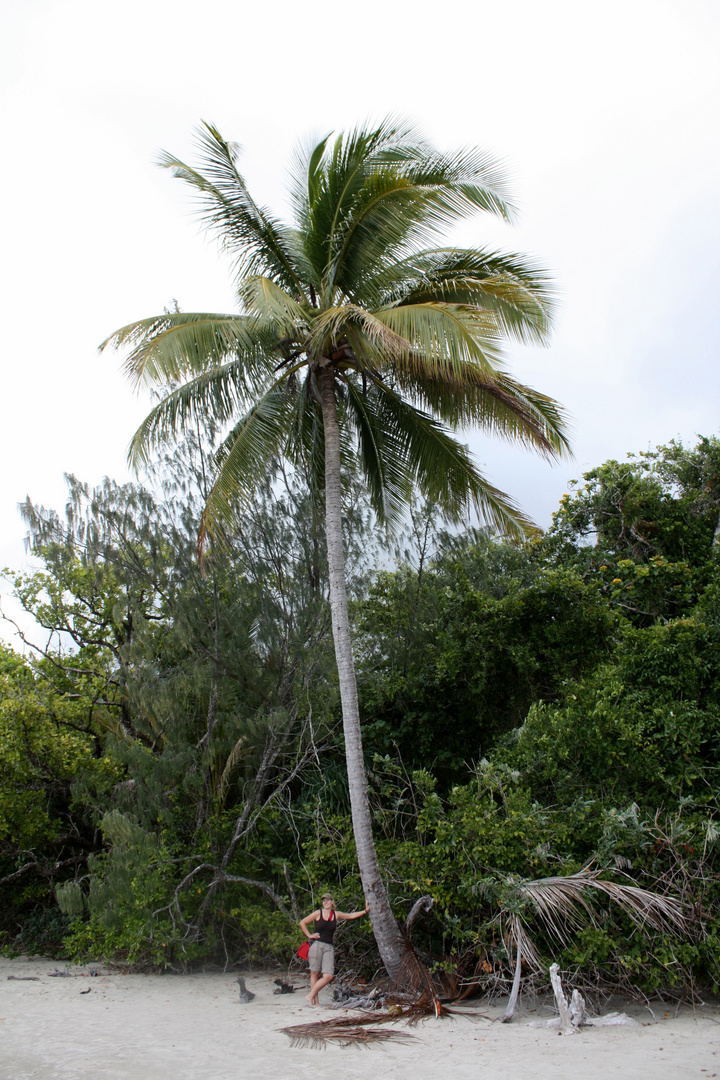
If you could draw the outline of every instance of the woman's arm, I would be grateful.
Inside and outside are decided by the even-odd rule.
[[[360,918],[368,913],[368,909],[366,907],[365,909],[351,913],[345,913],[337,911],[335,913],[337,919],[346,920],[352,920]]]
[[[308,929],[308,924],[312,922],[314,923],[320,916],[320,911],[315,911],[300,921],[299,925],[307,938],[311,940],[318,939],[320,935],[317,933],[310,933]]]

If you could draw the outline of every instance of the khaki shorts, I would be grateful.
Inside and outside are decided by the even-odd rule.
[[[308,958],[310,971],[324,974],[334,975],[334,949],[333,945],[317,940],[311,942]]]

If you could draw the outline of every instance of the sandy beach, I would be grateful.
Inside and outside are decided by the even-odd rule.
[[[96,977],[89,976],[87,967],[66,966],[49,960],[0,959],[0,1080],[189,1080],[202,1077],[211,1080],[325,1080],[424,1080],[486,1077],[495,1080],[584,1080],[619,1076],[630,1080],[681,1076],[685,1079],[720,1076],[720,1011],[716,1005],[678,1011],[653,1002],[652,1011],[635,1005],[626,1009],[638,1022],[632,1027],[588,1028],[569,1038],[529,1024],[552,1013],[535,1002],[510,1026],[492,1022],[502,1011],[502,1002],[472,1004],[457,1019],[429,1020],[413,1028],[393,1025],[412,1036],[406,1041],[362,1048],[331,1045],[324,1050],[294,1046],[280,1028],[345,1015],[344,1010],[306,1008],[301,989],[291,995],[275,995],[272,973],[246,973],[246,983],[257,996],[250,1004],[239,1004],[236,973],[183,975],[122,975],[98,964]],[[71,977],[52,976],[55,971],[68,971]]]

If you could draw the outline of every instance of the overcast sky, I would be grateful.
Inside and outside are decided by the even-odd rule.
[[[286,165],[296,140],[397,112],[417,122],[440,148],[481,145],[506,162],[522,216],[512,229],[479,215],[451,238],[462,245],[493,244],[532,255],[553,271],[561,299],[554,339],[550,349],[508,348],[513,374],[557,398],[571,415],[575,460],[551,467],[500,444],[469,438],[490,480],[511,493],[535,520],[546,526],[569,480],[600,462],[670,440],[718,432],[720,318],[718,300],[720,249],[720,7],[715,0],[605,0],[518,0],[433,3],[368,0],[357,6],[337,2],[246,4],[241,1],[127,0],[120,6],[89,0],[0,0],[0,92],[2,123],[2,467],[0,481],[0,565],[22,566],[24,529],[16,505],[26,496],[60,510],[65,500],[64,471],[95,484],[105,475],[124,480],[127,442],[149,406],[123,384],[116,355],[97,353],[97,346],[114,328],[178,302],[184,310],[234,310],[227,264],[197,227],[188,189],[154,164],[161,149],[192,159],[194,127],[204,118],[244,146],[243,167],[258,201],[284,210]],[[5,610],[14,610],[2,585]]]

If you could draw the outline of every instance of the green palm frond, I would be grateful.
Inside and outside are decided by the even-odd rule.
[[[239,297],[245,312],[252,321],[254,329],[261,328],[274,331],[278,337],[294,340],[304,336],[303,329],[308,320],[308,312],[305,306],[297,301],[285,290],[268,277],[254,274],[245,277],[239,290]]]
[[[225,141],[213,125],[203,122],[197,134],[202,157],[202,171],[191,168],[173,155],[163,153],[160,158],[161,165],[172,170],[173,175],[192,185],[200,195],[203,219],[210,230],[215,232],[226,249],[236,254],[239,277],[249,273],[268,273],[284,287],[302,296],[302,286],[292,259],[292,247],[285,228],[264,208],[257,205],[250,195],[245,182],[237,167],[240,146]]]
[[[308,163],[308,192],[304,200],[296,195],[294,202],[301,205],[299,220],[304,233],[306,255],[319,281],[325,278],[337,247],[337,238],[351,212],[356,198],[365,183],[369,160],[372,154],[403,135],[391,119],[370,131],[359,127],[344,136],[339,136],[326,150],[327,138],[311,152]]]
[[[292,416],[288,425],[289,434],[286,450],[289,460],[305,475],[314,496],[320,496],[325,484],[325,441],[321,407],[314,387],[314,373],[307,373],[303,383],[292,396]],[[344,400],[338,401],[338,417],[341,437],[340,454],[342,471],[349,475],[355,473],[358,465],[357,446],[346,421]]]
[[[365,183],[355,197],[351,212],[337,223],[328,251],[328,271],[330,283],[352,296],[362,287],[368,273],[378,266],[386,266],[431,242],[449,227],[478,210],[484,210],[508,220],[511,211],[501,194],[503,183],[500,171],[486,155],[461,154],[453,158],[438,154],[426,148],[419,151],[414,147],[403,154],[400,150],[383,155],[382,168],[370,166]]]
[[[435,223],[439,230],[478,211],[484,211],[508,221],[512,220],[515,210],[508,198],[506,172],[504,165],[487,152],[476,148],[462,149],[452,154],[440,152],[423,140],[414,142],[405,138],[399,146],[379,151],[373,163],[399,165],[416,186],[436,192],[434,207],[437,217]]]
[[[344,336],[352,336],[354,341],[363,343],[357,357],[366,356],[392,363],[411,352],[412,348],[409,342],[375,314],[355,305],[346,304],[341,306],[326,308],[314,318],[306,342],[308,350],[316,356],[326,355],[331,352],[336,342]]]
[[[259,479],[267,475],[273,461],[283,456],[291,427],[293,403],[284,386],[285,379],[276,382],[244,415],[226,438],[217,455],[217,473],[202,515],[199,545],[201,550],[207,535],[215,535],[219,527],[232,525],[234,509],[238,502],[251,498]]]
[[[295,147],[292,157],[289,172],[290,183],[289,188],[290,201],[294,211],[294,218],[303,234],[308,235],[310,228],[310,214],[319,193],[318,185],[321,177],[320,167],[330,135],[329,133],[319,139],[309,137]]]
[[[338,287],[349,299],[355,297],[367,274],[423,245],[449,225],[480,209],[508,219],[512,213],[505,196],[502,169],[487,155],[473,150],[452,155],[443,155],[434,150],[415,129],[391,117],[374,129],[359,127],[329,143],[328,137],[297,155],[291,192],[298,222],[306,237],[305,250],[316,276],[324,278],[327,300],[332,301],[332,291]]]
[[[474,426],[488,434],[526,447],[549,459],[565,457],[570,453],[566,422],[563,412],[554,400],[518,382],[504,372],[490,373],[476,368],[464,387],[460,388],[447,384],[446,380],[401,372],[395,372],[395,386],[412,402],[426,409],[453,429]]]
[[[440,379],[455,387],[460,388],[476,380],[478,371],[495,372],[503,367],[497,323],[492,314],[472,306],[434,301],[424,303],[388,308],[375,312],[375,317],[410,345],[410,350],[394,360],[393,367],[400,373],[416,374],[422,377]]]
[[[149,461],[153,451],[180,436],[190,423],[203,422],[208,416],[221,425],[229,421],[244,403],[245,391],[242,379],[238,378],[237,365],[233,361],[219,368],[204,372],[193,380],[187,381],[166,395],[151,411],[134,434],[128,450],[128,460],[133,467],[138,468]]]
[[[477,469],[467,448],[456,440],[443,426],[427,414],[404,401],[399,395],[382,385],[374,384],[369,393],[377,396],[376,411],[378,424],[392,436],[401,451],[413,481],[429,501],[436,504],[449,521],[458,521],[474,511],[487,525],[517,539],[535,531],[535,526],[517,507],[509,497],[490,484]]]
[[[291,431],[287,446],[289,460],[305,478],[314,501],[319,501],[324,488],[325,454],[324,433],[320,403],[310,391],[309,374],[303,386],[297,389],[291,425]]]
[[[327,254],[326,279],[328,289],[338,288],[349,297],[361,295],[367,278],[372,279],[379,266],[384,266],[400,253],[404,254],[407,249],[420,245],[428,233],[427,220],[430,215],[429,205],[430,195],[415,185],[397,169],[385,168],[369,175],[356,198],[351,212],[344,221],[338,223]]]
[[[525,344],[547,344],[555,298],[547,271],[516,255],[473,249],[469,250],[440,248],[419,253],[405,260],[393,263],[373,279],[373,286],[378,289],[374,307],[394,306],[440,300],[450,303],[472,304],[494,311],[501,331]]]
[[[221,365],[231,357],[236,361],[238,379],[247,380],[250,389],[259,372],[262,378],[268,369],[268,354],[274,342],[267,332],[258,329],[249,318],[234,315],[172,312],[130,324],[118,330],[101,344],[100,350],[110,347],[117,349],[130,347],[130,351],[123,364],[124,372],[134,386],[174,383]]]
[[[407,468],[404,441],[398,439],[396,432],[383,427],[376,410],[377,394],[365,395],[352,378],[346,378],[346,384],[348,397],[347,414],[355,429],[358,445],[358,460],[361,465],[374,510],[380,522],[392,526],[400,523],[411,496],[413,479]]]

